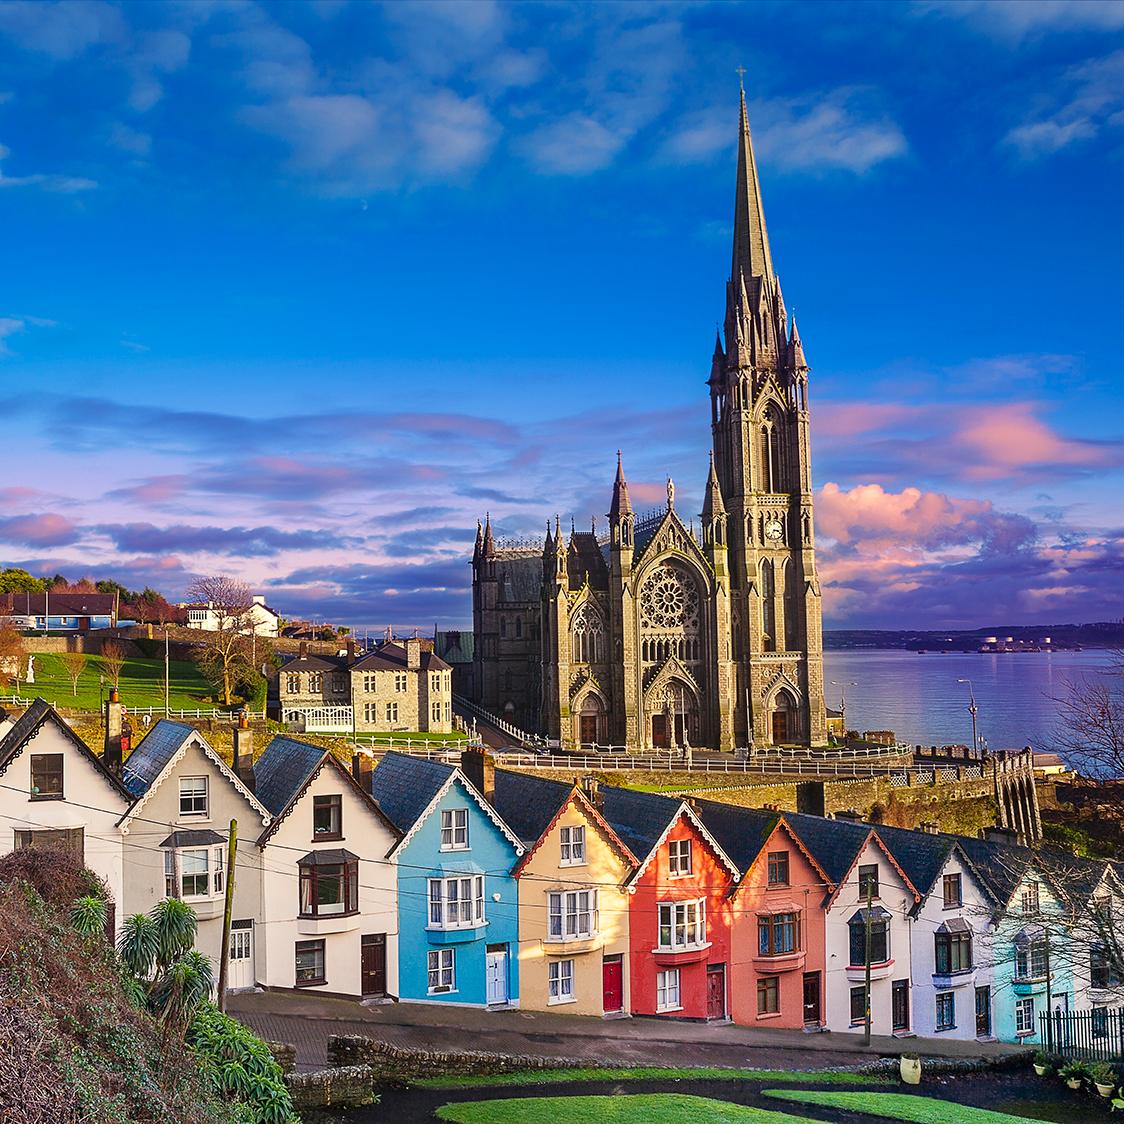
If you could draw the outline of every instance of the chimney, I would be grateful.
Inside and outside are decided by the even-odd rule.
[[[1012,829],[995,826],[982,829],[981,836],[985,841],[1013,845],[1018,845],[1018,832]]]
[[[122,774],[123,756],[123,725],[124,709],[120,703],[117,687],[112,687],[104,708],[105,739],[104,743],[103,764],[118,777]]]
[[[353,754],[351,767],[352,775],[363,791],[369,794],[372,792],[372,781],[374,762],[372,753],[365,751],[358,751]]]
[[[584,775],[581,780],[581,788],[584,794],[597,811],[603,811],[604,797],[601,791],[598,779],[592,775]]]
[[[307,641],[302,640],[299,642],[298,657],[302,659],[307,657],[308,651],[308,646]]]
[[[461,771],[472,785],[490,802],[494,799],[495,789],[495,765],[493,756],[482,748],[470,747],[463,751],[461,757]]]
[[[921,821],[918,825],[917,830],[923,833],[934,835],[939,834],[939,824],[933,821]]]
[[[233,733],[233,770],[250,792],[255,792],[255,776],[253,768],[253,732],[250,726],[247,712],[243,710],[239,712],[238,722]]]
[[[348,639],[346,642],[346,662],[349,667],[356,662],[357,656],[357,645],[355,639]]]
[[[842,810],[834,812],[833,819],[859,823],[863,822],[863,817],[858,811],[852,810]]]
[[[408,669],[416,669],[420,668],[421,660],[421,644],[419,639],[415,637],[405,641],[406,659]]]

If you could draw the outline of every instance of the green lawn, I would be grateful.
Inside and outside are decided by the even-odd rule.
[[[533,1098],[464,1102],[442,1106],[436,1114],[439,1119],[460,1124],[618,1124],[786,1124],[806,1118],[705,1098],[676,1094],[645,1094],[625,1096],[588,1096]]]
[[[647,1067],[615,1068],[606,1067],[596,1068],[574,1067],[563,1069],[531,1069],[492,1075],[468,1076],[437,1076],[411,1082],[417,1087],[437,1089],[452,1088],[497,1087],[603,1081],[704,1080],[731,1080],[861,1086],[884,1086],[893,1083],[891,1078],[844,1071],[786,1071],[708,1067],[686,1068]]]
[[[30,700],[39,696],[60,707],[98,712],[100,708],[99,696],[103,698],[108,694],[108,676],[104,692],[100,692],[99,679],[104,673],[102,656],[90,655],[78,682],[75,696],[61,654],[34,654],[35,684],[21,683],[19,695]],[[120,681],[121,702],[131,708],[163,705],[163,686],[164,664],[162,660],[137,659],[125,660]],[[212,689],[191,661],[171,661],[169,665],[170,681],[170,705],[172,709],[211,707]]]
[[[848,1092],[793,1090],[766,1090],[763,1095],[783,1100],[865,1113],[883,1119],[912,1122],[916,1124],[1042,1124],[1029,1118],[916,1095],[872,1092]]]

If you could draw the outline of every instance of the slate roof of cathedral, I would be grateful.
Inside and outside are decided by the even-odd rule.
[[[542,566],[542,551],[527,552],[497,550],[496,555],[496,564],[499,601],[504,602],[541,602]]]
[[[588,575],[590,586],[594,588],[607,588],[608,571],[601,547],[594,532],[572,532],[567,561],[571,587],[580,588]]]
[[[189,724],[164,719],[160,719],[125,761],[122,773],[122,779],[125,786],[134,797],[143,795],[188,738],[196,732]]]
[[[707,829],[743,875],[757,858],[770,835],[781,818],[780,812],[747,808],[711,801],[698,801],[693,805]]]
[[[406,833],[419,818],[454,771],[455,766],[408,755],[391,752],[384,755],[372,774],[371,793],[390,822],[402,833]]]
[[[531,845],[540,838],[573,790],[573,784],[537,777],[529,774],[497,769],[495,773],[495,793],[491,802],[494,808],[521,841]]]
[[[637,858],[643,861],[663,835],[681,805],[681,799],[649,793],[644,793],[607,786],[601,789],[603,804],[599,810],[604,818]]]

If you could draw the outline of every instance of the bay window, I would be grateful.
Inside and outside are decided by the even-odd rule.
[[[757,953],[761,956],[781,956],[799,951],[799,916],[795,911],[771,915],[759,915],[758,922],[759,948]]]
[[[971,970],[973,965],[971,933],[964,922],[960,922],[959,926],[941,926],[935,934],[935,973],[941,975],[947,975]]]
[[[866,929],[869,911],[870,939],[870,964],[884,963],[890,959],[890,934],[889,930],[890,914],[883,907],[874,907],[868,911],[864,909],[860,910],[849,920],[849,965],[854,966],[863,966],[867,964],[866,945]]]
[[[471,876],[430,879],[428,883],[429,917],[428,928],[445,930],[472,927],[484,924],[484,877],[480,875]]]
[[[570,940],[591,938],[598,931],[597,890],[577,890],[565,892],[551,892],[548,896],[548,932],[550,940]]]
[[[658,948],[662,951],[673,951],[681,949],[696,947],[706,942],[705,913],[705,899],[695,901],[664,903],[658,904],[659,936]]]
[[[1033,934],[1023,930],[1015,939],[1015,978],[1019,980],[1038,979],[1047,977],[1049,967],[1049,957],[1047,940],[1044,934]]]
[[[224,892],[224,870],[225,848],[220,846],[202,848],[180,849],[166,849],[164,853],[165,881],[165,896],[185,899],[218,896]]]
[[[336,849],[309,853],[299,861],[299,896],[300,916],[306,918],[341,916],[358,912],[359,859],[347,850]]]

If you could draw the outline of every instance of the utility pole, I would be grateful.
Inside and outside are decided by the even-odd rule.
[[[169,635],[167,625],[165,625],[164,682],[164,706],[165,718],[170,718],[170,673],[169,650]]]
[[[237,844],[237,820],[232,818],[229,827],[224,911],[217,1000],[220,1012],[225,1012],[230,950],[230,941]]]
[[[873,880],[868,877],[867,882],[866,905],[864,930],[865,946],[865,1003],[863,1045],[869,1047],[871,1043],[872,1020],[871,985],[872,922]]]

